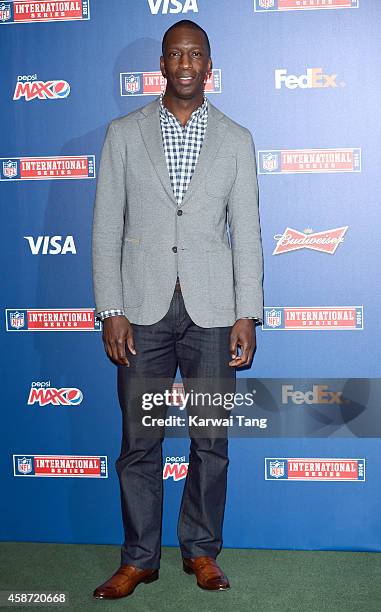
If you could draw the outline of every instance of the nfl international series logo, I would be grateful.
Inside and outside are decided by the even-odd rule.
[[[352,8],[359,8],[359,0],[254,0],[254,11],[258,12],[300,10],[329,9]]]
[[[11,328],[18,329],[16,330],[23,328],[25,325],[25,312],[13,311],[15,312],[10,312],[9,319]]]
[[[1,3],[0,6],[0,22],[6,22],[10,20],[11,18],[11,8],[10,4]]]
[[[266,310],[265,315],[265,325],[271,328],[280,328],[282,324],[282,310],[277,310],[273,308],[274,309]]]
[[[101,323],[95,317],[95,308],[83,308],[81,309],[6,309],[6,331],[100,331],[101,327]]]
[[[95,179],[95,155],[81,155],[79,156],[30,157],[6,158],[0,159],[0,181],[19,180],[39,180],[62,179]]]
[[[47,477],[79,477],[102,478],[108,478],[107,456],[86,456],[64,455],[13,455],[13,476],[20,476]]]
[[[77,20],[86,20],[90,19],[90,13],[89,0],[65,0],[37,2],[34,0],[11,0],[7,2],[0,3],[0,23],[15,23],[38,22]]]
[[[261,329],[268,330],[327,330],[331,331],[338,330],[363,330],[363,306],[339,306],[317,307],[264,307],[264,321]]]
[[[324,173],[347,172],[361,172],[361,148],[337,148],[335,149],[306,149],[284,150],[264,150],[258,151],[258,162],[259,174]]]
[[[120,95],[125,96],[136,95],[134,96],[155,95],[159,95],[166,89],[166,80],[158,70],[154,72],[128,72],[120,74]],[[210,78],[206,81],[204,89],[205,93],[221,93],[221,69],[213,69]]]
[[[8,160],[7,162],[3,161],[2,167],[4,177],[8,178],[8,179],[16,177],[18,173],[17,165],[17,161]]]
[[[32,458],[30,457],[22,457],[24,458],[17,457],[17,469],[19,473],[24,475],[32,473]]]
[[[279,164],[279,155],[275,152],[269,152],[267,153],[263,153],[262,158],[262,167],[264,171],[269,172],[274,172],[278,170]]]
[[[312,481],[365,481],[365,459],[351,458],[265,458],[265,480]]]
[[[269,474],[271,478],[279,479],[280,478],[284,478],[285,474],[285,461],[276,459],[277,460],[269,460]]]
[[[124,76],[125,82],[124,81],[126,93],[129,94],[137,94],[141,89],[141,82],[142,80],[141,75],[137,74],[129,74]]]

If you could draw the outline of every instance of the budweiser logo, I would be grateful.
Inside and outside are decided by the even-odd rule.
[[[340,243],[344,241],[344,236],[349,226],[345,226],[319,232],[313,232],[311,228],[306,228],[303,232],[287,227],[282,234],[276,234],[273,238],[278,242],[272,254],[274,255],[305,248],[324,252],[330,254],[334,254]]]

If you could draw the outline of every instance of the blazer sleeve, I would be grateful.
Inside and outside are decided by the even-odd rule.
[[[258,199],[259,195],[255,154],[255,149],[251,133],[245,127],[239,142],[237,152],[237,171],[236,178],[230,193],[227,206],[228,212],[228,223],[232,249],[236,305],[236,316],[237,320],[248,316],[263,320],[263,255],[260,225]]]
[[[102,150],[96,189],[93,219],[92,242],[93,284],[96,308],[96,313],[106,310],[115,309],[123,309],[123,298],[121,272],[121,258],[125,210],[126,204],[126,190],[125,153],[119,140],[113,119],[108,126]]]

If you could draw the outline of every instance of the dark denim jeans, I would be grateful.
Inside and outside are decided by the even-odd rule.
[[[187,313],[179,283],[177,283],[168,312],[161,320],[151,325],[132,324],[137,354],[128,353],[130,367],[118,366],[118,394],[122,412],[123,428],[121,451],[115,464],[120,484],[122,514],[125,538],[121,551],[121,564],[134,564],[141,568],[158,568],[160,564],[163,485],[162,435],[139,435],[133,423],[135,411],[136,384],[158,378],[155,393],[171,388],[179,365],[185,392],[206,390],[211,393],[235,392],[236,369],[227,364],[231,359],[229,347],[230,326],[226,327],[203,328],[196,325]],[[229,462],[227,432],[224,428],[217,433],[203,437],[193,435],[190,427],[189,432],[191,438],[188,473],[185,481],[178,523],[178,535],[181,552],[184,557],[209,556],[216,558],[222,547],[222,531],[226,494],[227,471]],[[230,416],[223,407],[209,406],[192,406],[190,412],[204,416]],[[163,408],[157,416],[165,416],[167,408]]]

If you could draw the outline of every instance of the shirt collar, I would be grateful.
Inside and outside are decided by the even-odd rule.
[[[194,121],[199,121],[207,117],[208,107],[208,100],[204,94],[202,104],[194,110],[191,114],[187,124]],[[160,115],[162,119],[169,121],[174,120],[178,123],[180,123],[178,119],[164,106],[163,101],[164,92],[162,92],[160,96]]]

